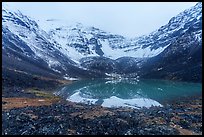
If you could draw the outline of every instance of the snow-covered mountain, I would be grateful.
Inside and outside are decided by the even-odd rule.
[[[169,21],[170,25],[167,26],[175,26],[180,23],[182,27],[178,26],[174,29],[179,29],[179,32],[180,36],[171,41],[170,45],[161,53],[159,55],[149,59],[143,63],[142,69],[141,72],[141,77],[148,78],[161,78],[179,80],[192,81],[201,82],[202,80],[202,25],[202,3],[198,3],[197,5],[181,13],[177,16],[173,18]]]
[[[88,57],[92,57],[96,56],[105,57],[112,59],[116,59],[125,56],[123,55],[127,55],[130,57],[142,58],[143,57],[152,57],[157,55],[162,52],[165,48],[166,47],[161,47],[152,49],[152,50],[148,47],[143,48],[140,44],[137,44],[135,40],[129,39],[124,37],[120,35],[113,34],[109,32],[104,31],[94,27],[84,26],[80,23],[79,23],[74,24],[74,25],[58,27],[47,31],[50,37],[57,43],[58,43],[58,49],[63,53],[69,57],[71,57],[74,61],[78,62],[83,58]],[[51,21],[50,20],[47,22],[55,22],[55,20]]]
[[[169,47],[166,48],[162,53],[157,56],[146,61],[142,67],[143,69],[141,73],[142,77],[149,78],[162,78],[180,80],[193,81],[197,81],[201,82],[202,80],[202,27],[202,17],[196,21],[191,24],[189,28],[183,35],[172,42]]]
[[[182,54],[185,59],[187,51],[191,53],[193,43],[200,46],[202,42],[202,3],[197,3],[195,6],[182,12],[176,16],[170,19],[168,23],[148,35],[129,39],[117,34],[110,33],[91,26],[85,26],[80,23],[75,23],[71,25],[67,25],[68,23],[59,20],[51,19],[43,22],[39,21],[35,21],[27,16],[22,14],[20,11],[15,11],[8,9],[3,6],[2,11],[2,34],[3,64],[12,65],[5,61],[5,58],[19,62],[24,61],[28,63],[32,62],[36,66],[47,70],[51,73],[64,77],[101,77],[108,76],[111,74],[116,74],[134,76],[140,75],[146,77],[144,70],[153,69],[159,70],[162,66],[166,64],[163,58],[164,55],[167,59],[175,54],[180,53],[181,49],[186,49]],[[159,62],[164,62],[156,67],[150,64],[156,64]],[[177,67],[180,69],[185,69],[181,67]],[[201,63],[199,59],[198,64]],[[148,71],[153,73],[155,71]],[[22,68],[19,65],[18,68]]]
[[[171,42],[179,37],[188,30],[191,25],[202,17],[202,3],[197,3],[197,4],[189,9],[187,9],[176,16],[171,18],[168,23],[168,24],[162,26],[158,29],[152,32],[148,35],[146,36],[142,36],[134,39],[134,40],[138,45],[142,45],[143,48],[148,47],[150,47],[150,49],[156,49],[160,47],[164,47],[168,46]]]
[[[57,45],[44,30],[41,29],[35,21],[24,15],[19,11],[13,12],[3,7],[2,12],[2,37],[3,61],[3,65],[9,66],[13,68],[14,66],[18,69],[26,71],[33,73],[32,68],[34,65],[40,68],[60,76],[81,76],[79,77],[87,76],[87,71],[81,68],[79,68],[77,64],[59,50],[58,51]],[[89,75],[93,74],[94,76],[94,71]],[[25,67],[31,65],[32,67]],[[33,71],[37,73],[37,70]],[[28,63],[29,65],[24,66]],[[42,73],[39,74],[42,75]]]
[[[146,36],[142,36],[137,38],[128,39],[120,35],[113,34],[109,32],[106,32],[97,28],[89,26],[83,26],[80,22],[66,27],[66,22],[58,20],[48,20],[42,23],[42,28],[45,28],[48,33],[59,45],[59,50],[68,56],[77,61],[84,57],[99,56],[108,57],[106,58],[115,59],[125,56],[123,55],[127,55],[130,57],[142,58],[145,57],[152,57],[157,55],[163,51],[172,41],[181,36],[184,32],[188,30],[190,24],[202,16],[202,5],[201,3],[189,9],[188,9],[174,17],[170,19],[169,23],[161,27],[157,30],[153,32]],[[51,28],[49,30],[48,24]],[[57,26],[54,24],[60,24]]]

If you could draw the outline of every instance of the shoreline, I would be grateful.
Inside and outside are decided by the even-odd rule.
[[[15,97],[7,96],[2,96],[2,135],[29,135],[33,134],[38,135],[52,135],[56,134],[63,135],[97,135],[101,134],[108,135],[202,135],[202,97],[195,97],[190,100],[188,99],[175,103],[161,107],[156,107],[136,109],[126,108],[109,108],[93,105],[85,105],[87,104],[69,102],[63,99],[49,94],[52,92],[45,92],[46,89],[35,88],[31,93],[25,92],[25,89],[21,89],[19,96]],[[15,103],[20,101],[20,105]],[[10,107],[5,108],[6,105]],[[11,88],[7,90],[11,90]]]

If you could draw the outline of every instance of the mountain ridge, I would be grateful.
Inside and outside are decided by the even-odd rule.
[[[147,63],[152,64],[147,60],[159,60],[154,58],[162,59],[161,55],[170,56],[166,53],[169,49],[177,51],[176,47],[171,49],[172,43],[178,42],[182,43],[179,39],[186,35],[190,40],[195,41],[194,43],[198,44],[202,42],[202,3],[198,3],[189,9],[187,9],[169,20],[168,24],[162,26],[148,35],[129,39],[122,36],[103,31],[94,27],[86,27],[79,23],[76,24],[70,27],[65,26],[63,27],[59,26],[47,32],[45,30],[41,29],[37,22],[22,14],[20,11],[16,12],[12,12],[3,8],[2,11],[2,33],[3,37],[2,40],[3,50],[6,56],[10,56],[7,54],[12,54],[14,58],[18,54],[22,54],[24,59],[29,57],[29,61],[34,62],[50,71],[60,75],[60,76],[81,77],[90,75],[90,77],[105,77],[112,73],[115,74],[128,75],[132,73],[134,77],[138,75],[145,76],[143,69],[147,71],[150,65],[146,65]],[[193,24],[197,23],[197,28],[193,28]],[[193,34],[195,37],[188,36]],[[7,37],[12,37],[12,39],[8,39]],[[190,48],[189,46],[183,48]],[[125,62],[127,66],[124,66]],[[172,54],[172,52],[167,52]],[[188,31],[190,31],[188,35]],[[200,63],[200,59],[198,63]]]

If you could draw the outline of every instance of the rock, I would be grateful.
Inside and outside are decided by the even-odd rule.
[[[154,107],[147,109],[146,108],[138,110],[131,111],[124,109],[109,109],[107,110],[114,113],[114,115],[103,115],[96,117],[92,119],[83,119],[83,117],[76,116],[72,116],[69,114],[76,113],[88,113],[102,109],[95,106],[81,105],[76,110],[76,105],[67,105],[60,103],[57,104],[53,104],[49,106],[27,107],[23,108],[13,109],[8,112],[2,112],[2,134],[15,135],[64,135],[71,134],[78,135],[76,134],[85,135],[175,135],[179,134],[177,130],[171,125],[178,125],[186,129],[202,134],[202,109],[192,108],[192,113],[188,112],[190,111],[179,110],[179,103],[173,107],[171,113],[166,107],[162,108]],[[175,113],[175,110],[180,111],[180,113]]]

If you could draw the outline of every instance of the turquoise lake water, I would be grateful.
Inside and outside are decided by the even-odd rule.
[[[74,102],[89,104],[93,104],[100,105],[106,107],[127,107],[136,108],[156,106],[163,106],[167,102],[175,101],[179,101],[179,99],[202,95],[202,85],[203,84],[199,83],[177,82],[164,80],[125,80],[115,80],[97,79],[92,80],[84,80],[76,81],[72,84],[63,87],[53,94],[59,95],[69,101]]]

